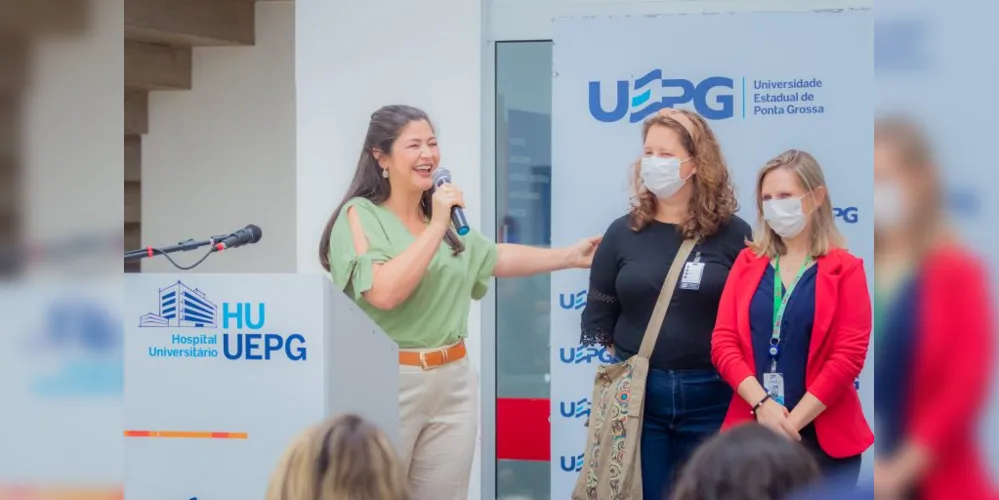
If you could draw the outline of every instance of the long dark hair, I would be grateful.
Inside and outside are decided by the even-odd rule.
[[[376,149],[389,154],[402,129],[411,122],[425,121],[430,125],[430,119],[425,112],[415,107],[404,105],[388,105],[377,110],[371,116],[364,142],[353,179],[343,199],[332,214],[324,229],[319,246],[319,259],[322,266],[328,273],[331,269],[329,259],[331,232],[345,204],[350,200],[357,197],[365,198],[375,204],[381,204],[391,195],[391,186],[387,179],[382,176],[382,170],[373,154]],[[452,229],[447,230],[444,239],[455,256],[464,250],[463,243]],[[432,189],[422,193],[420,204],[421,211],[428,220],[432,217]]]

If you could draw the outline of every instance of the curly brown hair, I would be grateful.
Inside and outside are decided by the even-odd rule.
[[[642,137],[644,142],[653,126],[661,126],[676,132],[695,163],[697,170],[690,180],[693,184],[693,193],[690,203],[690,212],[679,228],[685,238],[693,238],[700,241],[714,234],[723,223],[727,222],[738,209],[738,204],[728,168],[715,135],[705,120],[697,113],[685,110],[670,110],[670,113],[659,113],[644,120]],[[657,211],[657,198],[645,187],[640,174],[640,158],[633,166],[633,191],[632,205],[629,212],[630,228],[635,231],[641,231],[655,218]],[[670,114],[682,114],[689,122],[691,131]]]

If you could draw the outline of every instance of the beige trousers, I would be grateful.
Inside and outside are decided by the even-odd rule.
[[[412,500],[465,500],[468,496],[468,488],[477,435],[478,373],[472,368],[467,357],[426,371],[419,367],[399,365],[400,452],[403,468],[407,470]]]

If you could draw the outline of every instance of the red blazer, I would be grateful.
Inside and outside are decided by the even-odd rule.
[[[872,324],[871,302],[862,260],[843,250],[836,249],[817,259],[815,315],[806,371],[806,390],[828,407],[813,421],[820,446],[829,456],[843,458],[860,454],[873,444],[874,437],[864,415],[854,383],[863,368],[868,349]],[[767,257],[758,257],[747,247],[737,258],[731,270],[722,295],[712,340],[712,359],[722,378],[735,388],[746,378],[756,376],[749,319],[750,304],[769,262]],[[750,405],[735,393],[722,429],[753,419]]]
[[[987,269],[959,247],[937,249],[924,263],[918,299],[919,303],[912,381],[909,393],[908,424],[906,437],[928,448],[934,458],[933,464],[918,486],[924,497],[930,500],[960,498],[964,500],[998,498],[990,483],[988,473],[977,444],[978,424],[989,395],[994,351],[994,329]]]

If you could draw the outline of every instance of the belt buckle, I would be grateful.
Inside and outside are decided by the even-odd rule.
[[[424,352],[420,352],[419,356],[420,360],[420,365],[423,370],[425,370],[446,364],[448,361],[448,353],[447,349],[443,349],[436,351]],[[427,360],[427,353],[440,353],[442,359],[440,365],[430,366]]]

